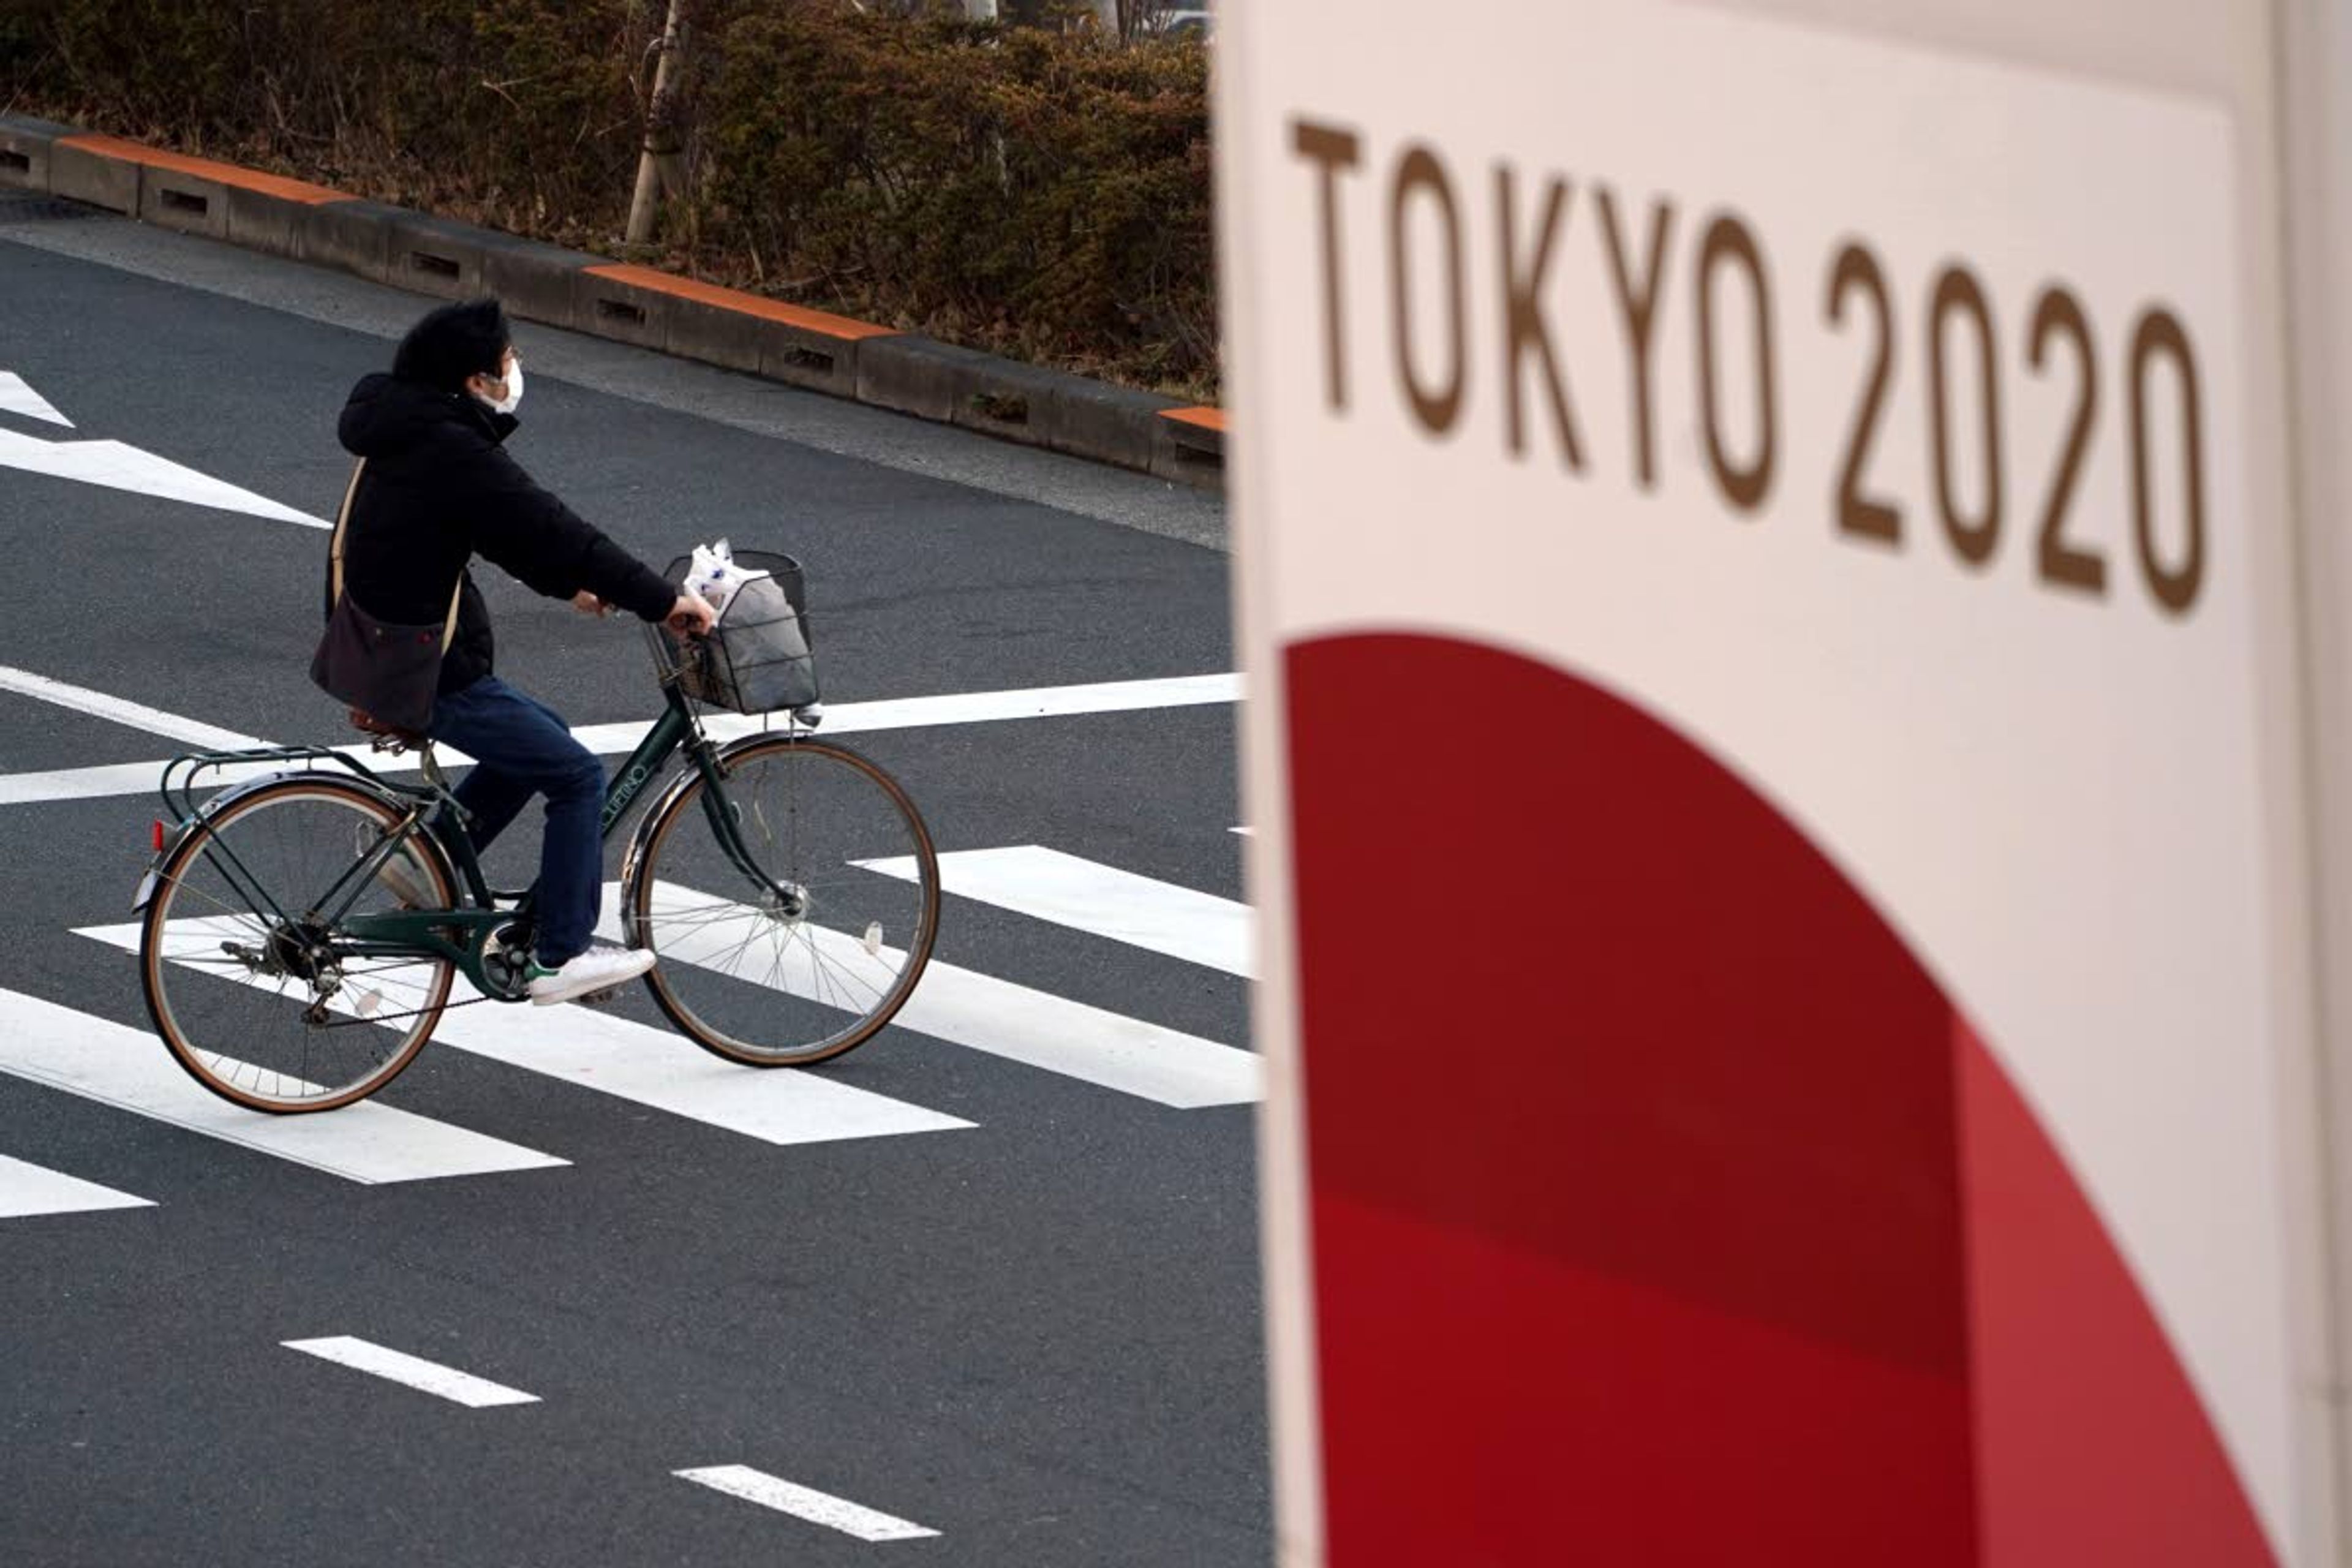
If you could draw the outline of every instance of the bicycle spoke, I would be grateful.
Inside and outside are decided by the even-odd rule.
[[[256,903],[314,911],[321,890],[346,884],[335,899],[354,915],[390,912],[398,901],[377,879],[360,882],[351,873],[400,818],[352,789],[291,780],[239,801],[206,821],[172,865],[148,913],[144,972],[157,1021],[180,1060],[205,1086],[258,1110],[303,1110],[341,1103],[372,1089],[413,1057],[446,999],[454,966],[429,954],[342,957],[336,930],[264,913]],[[411,855],[403,863],[445,900],[454,894],[425,858]],[[394,1015],[383,1026],[351,1027],[352,1020],[377,1012]],[[215,840],[236,853],[210,854]]]
[[[677,799],[655,832],[633,890],[637,928],[663,960],[654,978],[656,995],[671,1016],[705,1046],[740,1060],[781,1063],[822,1059],[867,1038],[900,1004],[928,953],[937,877],[916,882],[877,877],[851,863],[887,853],[933,864],[919,820],[878,773],[837,748],[796,741],[772,743],[748,762],[739,759],[728,776],[725,818],[761,875],[751,879],[724,845],[698,784]],[[905,947],[885,947],[869,938],[882,931],[898,934]],[[777,903],[772,888],[790,890],[789,910]]]

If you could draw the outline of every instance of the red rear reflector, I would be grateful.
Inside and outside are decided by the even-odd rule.
[[[166,834],[164,825],[158,819],[152,822],[152,846],[155,852],[160,853],[164,849]]]

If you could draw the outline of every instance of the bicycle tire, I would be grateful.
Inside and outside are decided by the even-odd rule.
[[[646,830],[646,850],[621,892],[631,944],[654,950],[659,962],[645,981],[662,1014],[698,1045],[729,1060],[757,1067],[798,1067],[835,1059],[876,1036],[898,1012],[918,984],[936,942],[940,894],[936,848],[913,799],[888,773],[846,746],[781,734],[728,748],[729,803],[763,874],[800,889],[811,905],[798,919],[740,900],[747,877],[729,864],[703,805],[708,783],[698,775],[667,803]],[[859,801],[865,817],[832,830],[812,829],[827,843],[802,849],[802,819],[818,816],[821,797]],[[757,799],[747,813],[743,798],[781,766],[793,793],[778,810]],[[801,1025],[841,1012],[849,1023],[803,1041]],[[905,863],[896,877],[866,868],[859,855]],[[753,1018],[783,1043],[762,1043],[745,1037]],[[751,950],[763,931],[772,936],[762,968]],[[722,921],[749,933],[731,947],[732,929],[716,936]],[[789,816],[790,831],[778,835],[773,817]],[[884,945],[903,931],[904,946]]]
[[[210,892],[198,868],[226,883],[231,864],[260,882],[249,866],[262,835],[252,826],[265,814],[308,803],[322,808],[325,832],[348,834],[341,847],[346,866],[363,852],[371,828],[378,837],[404,815],[379,794],[324,774],[290,777],[243,795],[190,828],[158,870],[158,886],[141,921],[142,983],[151,1019],[173,1058],[206,1090],[247,1109],[275,1114],[309,1114],[345,1106],[382,1089],[409,1065],[429,1038],[447,1002],[457,968],[446,960],[422,957],[404,962],[424,972],[411,977],[391,964],[364,972],[373,979],[358,996],[397,984],[418,1005],[387,1010],[412,1015],[389,1050],[380,1045],[384,1030],[341,1022],[280,1033],[278,1026],[304,997],[284,983],[299,979],[317,1003],[321,975],[301,976],[299,966],[319,967],[297,954],[294,972],[268,973],[300,947],[315,952],[319,931],[307,943],[286,923]],[[456,880],[436,842],[419,834],[406,864],[423,869],[439,908],[454,904]],[[271,1045],[270,1055],[295,1057],[292,1062],[250,1062],[199,1037],[192,1016],[201,1009],[237,1025],[205,1023],[201,1033],[236,1033],[237,1048],[251,1056],[265,1034],[297,1046]],[[316,1081],[341,1059],[360,1068],[332,1083]],[[320,868],[332,868],[336,845],[328,843],[318,857]],[[234,854],[245,839],[257,842],[243,855],[207,856],[215,846]],[[256,994],[249,1006],[237,1007],[238,991]]]

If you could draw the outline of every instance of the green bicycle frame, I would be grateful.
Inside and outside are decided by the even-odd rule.
[[[424,788],[389,784],[350,759],[318,748],[290,748],[278,755],[331,757],[408,804],[405,813],[296,921],[239,862],[232,847],[216,837],[205,847],[256,910],[281,923],[310,925],[338,933],[332,946],[340,955],[366,958],[436,960],[453,963],[486,996],[516,1001],[521,994],[519,983],[489,973],[489,955],[499,933],[531,923],[535,889],[522,892],[510,908],[499,908],[465,822],[466,813],[435,774]],[[774,900],[787,916],[797,914],[803,900],[798,889],[775,881],[763,871],[741,837],[740,822],[725,793],[725,749],[710,742],[676,686],[665,682],[666,706],[627,759],[611,776],[600,814],[600,835],[607,839],[681,748],[703,778],[703,807],[722,851],[757,892]],[[351,913],[387,862],[419,833],[433,832],[425,819],[439,808],[455,828],[436,834],[462,880],[457,903],[449,909]]]

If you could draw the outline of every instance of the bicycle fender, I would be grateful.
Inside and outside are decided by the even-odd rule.
[[[687,789],[700,780],[700,770],[689,764],[672,776],[657,792],[637,819],[622,858],[620,871],[622,936],[625,944],[633,947],[641,945],[643,933],[635,929],[634,900],[627,890],[634,888],[655,826],[663,820]]]
[[[654,829],[690,786],[701,778],[700,771],[689,763],[664,784],[638,818],[622,858],[619,883],[623,890],[621,913],[624,943],[632,947],[641,945],[644,934],[635,929],[632,910],[635,900],[627,893],[634,886],[646,852],[649,848]],[[782,738],[772,731],[740,737],[716,748],[715,759],[723,771],[741,752]]]
[[[198,819],[191,816],[164,830],[158,847],[152,855],[134,892],[131,906],[134,913],[142,913],[152,901],[161,883],[161,869]]]

